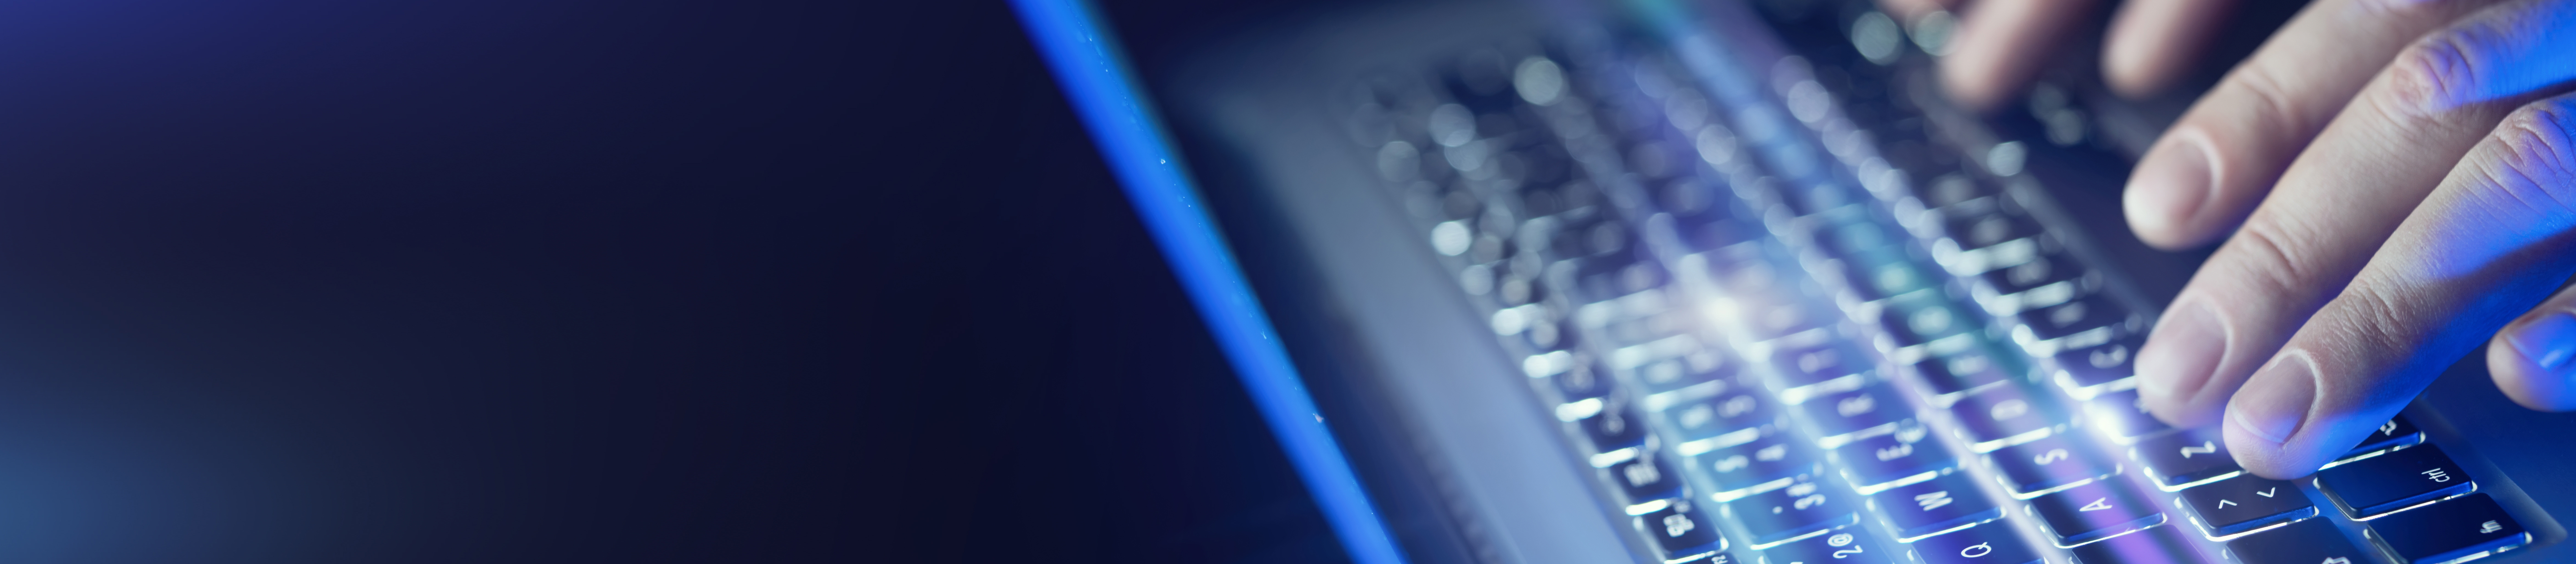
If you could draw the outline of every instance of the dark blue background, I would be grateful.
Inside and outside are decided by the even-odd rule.
[[[1297,562],[1339,558],[1338,549],[1001,2],[861,2],[93,0],[0,3],[0,560],[36,562],[764,561]]]

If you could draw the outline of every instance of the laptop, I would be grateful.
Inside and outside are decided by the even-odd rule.
[[[1016,0],[1023,21],[1354,562],[1921,563],[1930,564],[2133,563],[2352,564],[2570,561],[2561,515],[2576,515],[2576,491],[2555,441],[2576,431],[2576,416],[2530,412],[2501,397],[2471,353],[2401,414],[2310,478],[2279,482],[2241,472],[2212,430],[2167,428],[2139,409],[2130,360],[2193,260],[2146,250],[2125,236],[2116,208],[2121,177],[2179,106],[2120,102],[2077,71],[2041,81],[2014,108],[1982,117],[1948,105],[1929,74],[1949,28],[1938,17],[1902,23],[1863,0],[1416,1],[1282,8],[1230,19],[1224,32],[1123,52],[1121,28],[1214,26],[1185,13],[1069,0]]]

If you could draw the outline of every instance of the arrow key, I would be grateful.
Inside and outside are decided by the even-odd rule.
[[[2182,503],[2193,515],[2193,521],[2212,539],[2221,539],[2281,523],[2316,516],[2319,512],[2312,502],[2292,483],[2247,474],[2188,489],[2181,496]]]
[[[2062,547],[2072,547],[2163,524],[2167,517],[2142,495],[2124,481],[2105,480],[2073,488],[2033,499],[2029,508],[2057,538],[2057,544]]]

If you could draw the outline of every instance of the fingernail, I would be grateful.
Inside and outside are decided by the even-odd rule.
[[[2188,413],[2192,401],[2210,380],[2214,371],[2226,353],[2227,341],[2225,328],[2215,313],[2200,300],[2190,300],[2163,316],[2141,349],[2135,363],[2141,394],[2154,411],[2172,423],[2187,426],[2206,425],[2213,414],[2199,415]]]
[[[2229,402],[2227,418],[2230,424],[2249,434],[2277,445],[2283,443],[2298,430],[2307,417],[2316,396],[2317,385],[2312,360],[2302,353],[2293,352],[2284,355],[2254,376]]]
[[[2125,189],[2124,204],[2127,218],[2140,232],[2162,234],[2164,238],[2178,237],[2175,231],[2188,224],[2209,198],[2215,184],[2212,161],[2206,141],[2195,135],[2183,135],[2169,143],[2159,145],[2138,168]]]
[[[2556,370],[2576,354],[2576,316],[2561,312],[2542,316],[2532,322],[2508,330],[2505,340],[2518,352],[2532,363],[2545,369]]]

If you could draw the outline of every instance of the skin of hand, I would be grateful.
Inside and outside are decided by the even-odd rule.
[[[1941,63],[1942,83],[1952,99],[1965,107],[1986,112],[2010,101],[2026,88],[2070,29],[2099,9],[2102,0],[1878,0],[1880,7],[1900,21],[1912,23],[1936,12],[1958,12],[1959,26]],[[2183,79],[2210,42],[2218,23],[2232,12],[2238,0],[2137,0],[2123,3],[2115,13],[2102,50],[2104,79],[2113,90],[2128,97],[2144,97],[2163,92]]]
[[[2516,402],[2538,409],[2576,409],[2576,290],[2560,291],[2576,270],[2576,93],[2576,0],[2316,0],[2192,108],[2142,158],[2127,189],[2125,205],[2133,229],[2150,244],[2176,249],[2225,240],[2168,309],[2136,360],[2142,398],[2156,416],[2183,427],[2218,424],[2241,465],[2259,475],[2283,479],[2308,475],[2406,406],[2439,372],[2493,337],[2486,358],[2497,385]]]

